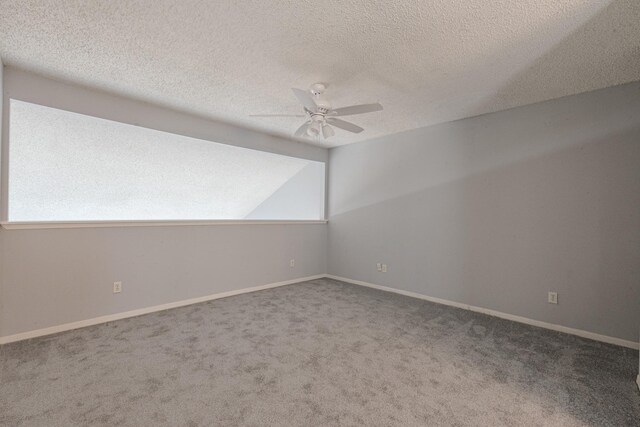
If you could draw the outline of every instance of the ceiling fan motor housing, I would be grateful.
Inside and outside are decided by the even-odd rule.
[[[325,93],[326,87],[323,83],[314,83],[309,89],[309,91],[312,95],[314,100],[317,107],[316,113],[321,115],[325,115],[331,110],[331,106],[329,102],[325,98],[323,94]]]

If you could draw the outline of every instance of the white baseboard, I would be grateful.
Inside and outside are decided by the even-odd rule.
[[[406,291],[366,282],[327,274],[320,274],[248,288],[230,291],[143,308],[49,327],[20,333],[8,336],[0,337],[0,345],[4,344],[52,334],[141,315],[227,297],[288,285],[324,277],[337,280],[429,301],[472,311],[543,328],[570,334],[594,340],[639,350],[639,343],[599,334],[522,317],[493,310],[452,301],[428,296],[410,291]],[[640,388],[640,374],[637,381]]]
[[[118,313],[98,317],[54,326],[20,333],[8,336],[0,337],[0,345],[4,344],[71,330],[146,314],[189,305],[212,300],[278,287],[321,278],[326,276],[323,274],[305,277],[247,288],[235,290],[189,299]]]
[[[432,297],[417,293],[388,287],[357,280],[331,275],[326,275],[325,277],[349,283],[372,288],[416,298],[436,303],[455,307],[509,320],[534,326],[574,335],[598,341],[630,348],[638,350],[640,346],[638,342],[630,341],[586,331],[549,323],[480,307],[443,299]]]

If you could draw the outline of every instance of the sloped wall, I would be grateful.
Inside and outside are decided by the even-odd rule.
[[[290,214],[299,219],[311,220],[324,219],[325,203],[325,177],[324,164],[318,163],[310,163],[290,179],[246,216],[245,219],[286,219]]]

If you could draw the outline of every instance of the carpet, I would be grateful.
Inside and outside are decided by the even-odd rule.
[[[640,426],[640,396],[635,383],[639,352],[408,297],[326,279],[321,279],[207,302],[6,345],[0,347],[0,424],[10,426],[69,426],[80,425],[129,426],[204,426],[301,426],[334,425],[433,426]]]

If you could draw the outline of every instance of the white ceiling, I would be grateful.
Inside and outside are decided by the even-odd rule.
[[[205,116],[225,120],[277,134],[291,135],[302,122],[294,118],[253,118],[248,114],[297,113],[301,110],[289,87],[306,88],[316,81],[329,83],[327,96],[335,107],[357,103],[382,102],[385,111],[350,118],[366,130],[357,136],[340,130],[328,145],[340,145],[420,127],[628,82],[640,80],[640,0],[367,0],[229,0],[207,1],[175,0],[104,1],[0,0],[0,54],[6,64],[120,93]]]

